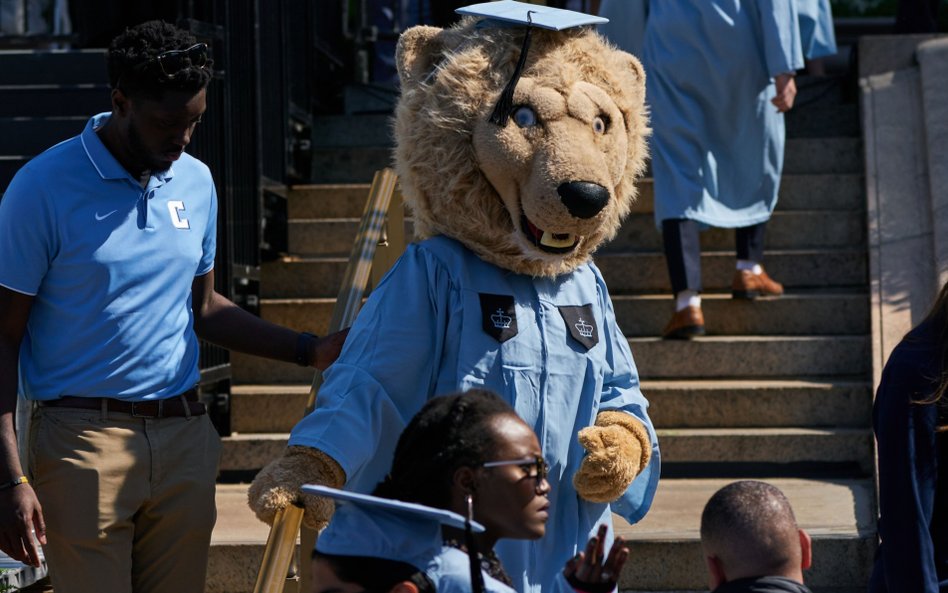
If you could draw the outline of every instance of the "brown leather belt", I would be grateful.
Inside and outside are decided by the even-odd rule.
[[[40,406],[97,410],[101,410],[103,399],[106,403],[106,409],[111,412],[124,413],[134,417],[155,418],[195,416],[206,414],[206,407],[203,403],[197,402],[197,389],[192,389],[180,395],[165,399],[134,402],[110,398],[90,397],[64,396],[59,399],[40,401]]]

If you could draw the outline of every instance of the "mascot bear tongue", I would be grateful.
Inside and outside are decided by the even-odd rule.
[[[644,97],[644,74],[637,59],[608,45],[590,28],[556,31],[533,29],[527,59],[519,66],[525,28],[479,26],[476,18],[466,18],[450,29],[416,26],[401,35],[396,53],[402,90],[395,117],[396,164],[403,196],[413,212],[417,238],[369,298],[353,326],[338,362],[327,370],[316,410],[294,427],[287,452],[260,472],[249,490],[249,504],[262,520],[270,521],[277,510],[300,499],[299,485],[312,482],[369,492],[389,470],[396,439],[406,423],[431,397],[476,386],[500,392],[538,434],[550,468],[552,516],[545,539],[497,545],[499,554],[521,593],[553,590],[552,580],[601,522],[610,522],[610,508],[632,522],[642,519],[652,502],[659,474],[658,445],[627,342],[617,324],[603,278],[590,259],[597,247],[615,235],[634,200],[636,179],[644,170],[648,129]],[[324,526],[332,513],[331,503],[303,496],[309,526]],[[505,109],[506,122],[491,117],[509,81],[513,80]]]

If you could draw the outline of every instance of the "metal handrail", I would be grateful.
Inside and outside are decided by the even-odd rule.
[[[376,262],[379,256],[377,250],[383,236],[385,220],[391,206],[397,180],[396,173],[387,167],[375,174],[356,239],[351,250],[345,277],[339,292],[330,323],[330,333],[352,325],[360,308],[374,265],[385,265],[382,261]],[[253,593],[282,593],[300,589],[298,571],[292,569],[296,536],[300,531],[304,510],[295,506],[290,506],[277,514],[272,525]],[[322,373],[317,370],[311,386],[305,413],[310,413],[315,406],[316,396],[322,381]],[[302,534],[300,549],[309,549],[315,541],[315,533],[305,529]],[[389,240],[385,245],[390,250],[400,250],[404,247]],[[387,254],[383,261],[389,263],[395,260]],[[308,582],[308,574],[303,574],[303,586]],[[392,216],[399,224],[403,224],[400,216]]]

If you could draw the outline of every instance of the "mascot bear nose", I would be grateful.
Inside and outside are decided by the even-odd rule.
[[[572,215],[578,218],[586,219],[594,217],[605,207],[609,199],[609,191],[603,186],[589,182],[574,181],[561,184],[557,189],[562,201]]]

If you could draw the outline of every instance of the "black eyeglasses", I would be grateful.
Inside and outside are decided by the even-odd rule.
[[[201,69],[206,68],[208,61],[208,45],[204,43],[197,43],[185,49],[164,51],[136,68],[143,69],[157,63],[160,71],[167,78],[173,78],[188,68],[193,67]]]
[[[488,468],[515,465],[526,471],[528,477],[535,479],[538,485],[547,478],[549,471],[549,467],[543,457],[538,456],[534,457],[527,457],[514,460],[485,462],[482,466]]]

